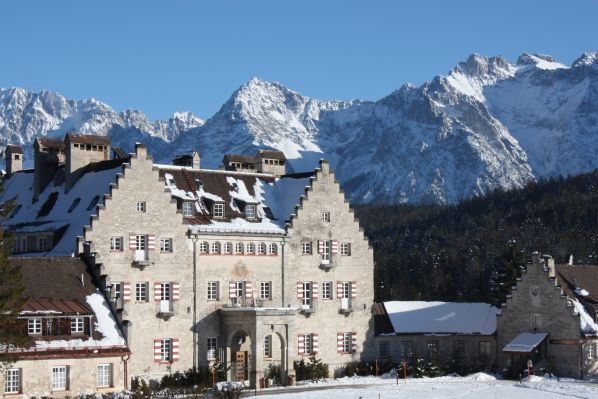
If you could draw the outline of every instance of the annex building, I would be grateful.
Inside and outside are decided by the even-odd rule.
[[[14,374],[4,374],[1,386],[27,395],[44,390],[53,396],[70,396],[75,386],[80,393],[126,388],[131,378],[160,379],[163,375],[221,361],[230,366],[229,380],[249,380],[253,386],[270,364],[280,365],[282,381],[294,375],[293,361],[315,355],[330,366],[331,376],[340,373],[346,363],[373,355],[373,252],[326,161],[321,161],[318,170],[286,175],[284,154],[274,151],[260,151],[254,156],[225,156],[222,170],[202,170],[199,152],[175,158],[172,165],[156,165],[144,146],[138,143],[132,155],[112,147],[105,137],[69,134],[63,139],[37,138],[34,145],[34,169],[23,169],[22,151],[15,145],[6,150],[7,164],[0,201],[9,211],[2,221],[3,228],[14,235],[13,260],[31,265],[56,265],[55,272],[44,276],[50,285],[66,278],[61,269],[74,262],[85,271],[69,299],[92,308],[77,313],[64,310],[62,328],[45,334],[48,325],[56,325],[48,312],[23,310],[21,316],[26,324],[43,327],[26,330],[34,341],[29,351],[38,352],[50,345],[60,351],[61,385],[51,385],[55,363],[19,360],[12,369]],[[93,321],[101,312],[88,303],[90,296],[101,295],[122,341],[108,343],[115,355],[100,364],[110,364],[110,379],[82,380],[82,370],[101,366],[93,355],[82,360],[68,349],[75,346],[89,352],[82,339],[77,317],[83,316],[83,332],[98,342],[101,324]],[[38,284],[31,291],[52,299]]]

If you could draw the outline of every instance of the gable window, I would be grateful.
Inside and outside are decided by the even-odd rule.
[[[21,369],[17,368],[10,368],[5,371],[5,383],[4,392],[7,394],[13,394],[20,393],[21,389]]]
[[[110,240],[110,250],[113,251],[122,251],[123,249],[123,237],[111,237]]]
[[[401,358],[411,358],[413,355],[413,342],[411,341],[401,341],[400,344],[400,352]]]
[[[311,255],[312,253],[312,243],[308,241],[302,243],[302,254],[305,255]]]
[[[248,204],[245,208],[245,217],[248,219],[255,219],[256,215],[256,206],[252,204]]]
[[[99,364],[97,368],[97,386],[100,388],[105,388],[112,387],[113,383],[112,382],[112,363],[107,363],[105,364]]]
[[[268,254],[271,255],[276,255],[277,253],[277,244],[274,243],[270,243],[268,246]]]
[[[192,217],[194,214],[194,208],[193,203],[188,201],[184,201],[182,204],[182,206],[183,216],[188,217]]]
[[[76,317],[71,319],[71,334],[80,334],[84,332],[84,319],[81,317]]]
[[[490,342],[488,341],[480,341],[479,344],[479,354],[480,358],[488,358],[490,355]]]
[[[351,244],[349,243],[341,243],[340,247],[340,251],[341,255],[346,256],[350,256],[351,254]]]
[[[249,254],[255,254],[255,244],[250,242],[250,243],[247,244],[246,249],[246,253]]]
[[[135,285],[135,300],[138,302],[147,302],[148,300],[148,282],[137,282]]]
[[[258,243],[257,252],[258,255],[262,255],[266,253],[266,244],[264,243]]]
[[[160,341],[160,361],[163,362],[168,362],[172,361],[172,339],[163,339],[161,340]]]
[[[31,335],[37,335],[42,333],[42,320],[38,318],[34,319],[28,319],[28,334]]]
[[[210,281],[208,282],[207,291],[207,299],[210,300],[218,300],[219,292],[219,283],[216,281]]]
[[[224,216],[224,204],[220,203],[215,203],[213,206],[212,213],[213,217],[218,218],[223,218]]]
[[[207,254],[209,249],[209,245],[208,242],[207,242],[203,241],[205,242],[200,242],[199,247],[199,252],[202,254]]]
[[[322,221],[326,222],[330,222],[330,212],[323,212],[322,215]]]
[[[242,242],[239,242],[235,243],[235,253],[238,254],[242,254],[243,252],[243,244]]]
[[[220,242],[216,242],[218,241],[214,242],[213,242],[211,246],[211,253],[215,254],[219,254],[221,251],[221,247]]]
[[[207,358],[208,360],[212,360],[216,359],[217,343],[217,338],[215,337],[207,337]]]
[[[47,237],[45,236],[39,236],[37,239],[37,247],[38,251],[45,251],[47,248]]]
[[[138,201],[136,205],[137,212],[144,213],[146,212],[146,202],[144,201]]]
[[[172,238],[161,238],[160,241],[160,251],[163,252],[172,252],[173,247],[172,244]]]
[[[52,390],[66,390],[68,386],[68,366],[57,366],[52,368]]]
[[[388,360],[390,356],[389,341],[380,341],[379,344],[379,355],[380,359],[387,360]]]
[[[270,335],[268,335],[264,337],[264,357],[267,358],[271,358],[272,356],[272,336]]]
[[[271,299],[271,282],[261,282],[260,285],[260,299],[268,300]]]
[[[322,299],[333,299],[332,294],[332,283],[331,281],[327,281],[322,283]]]

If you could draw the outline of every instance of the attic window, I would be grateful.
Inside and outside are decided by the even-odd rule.
[[[248,219],[255,219],[256,215],[256,209],[255,205],[251,204],[247,204],[245,208],[245,217]]]
[[[218,218],[223,218],[224,216],[224,204],[222,203],[215,203],[213,206],[212,213],[213,217]]]
[[[77,207],[80,202],[81,199],[79,198],[75,198],[77,199],[74,199],[71,205],[68,210],[68,213],[74,212],[72,211]]]
[[[192,217],[194,212],[193,211],[193,203],[188,201],[184,201],[182,204],[182,208],[183,216],[186,217]]]
[[[100,197],[97,195],[95,196],[94,196],[89,205],[87,208],[87,211],[89,211],[93,209],[97,204],[99,200]]]

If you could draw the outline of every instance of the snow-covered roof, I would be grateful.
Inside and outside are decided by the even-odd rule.
[[[520,334],[507,344],[503,349],[504,352],[523,352],[528,353],[534,350],[548,335],[548,333],[530,333],[526,332]]]
[[[425,334],[494,334],[496,330],[496,317],[499,311],[496,307],[486,303],[427,302],[423,301],[391,301],[384,302],[384,306],[395,333],[400,334],[418,333]]]

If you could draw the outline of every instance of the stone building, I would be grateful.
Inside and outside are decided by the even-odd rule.
[[[578,378],[595,378],[598,367],[596,359],[596,347],[598,332],[596,317],[598,298],[594,293],[598,291],[598,268],[593,266],[556,265],[550,256],[541,256],[537,253],[533,253],[531,262],[513,289],[502,309],[502,313],[497,320],[498,328],[499,364],[509,375],[516,376],[527,370],[527,362],[531,360],[535,371],[552,368],[555,375]]]
[[[481,303],[429,302],[419,301],[392,301],[375,304],[376,339],[377,347],[376,359],[382,362],[398,363],[402,361],[412,363],[416,357],[429,361],[436,360],[443,366],[454,360],[481,369],[491,370],[495,368],[497,359],[497,340],[496,317],[500,310],[489,304]]]
[[[129,377],[157,379],[168,373],[211,364],[218,359],[230,366],[229,379],[257,381],[270,364],[280,365],[283,382],[293,372],[293,361],[315,355],[329,365],[331,373],[341,373],[345,363],[369,357],[373,350],[373,325],[371,315],[373,299],[373,253],[326,161],[315,171],[292,175],[284,174],[284,158],[271,151],[260,151],[255,158],[272,167],[271,171],[255,162],[253,171],[200,169],[199,154],[175,159],[176,165],[155,165],[144,145],[137,145],[134,154],[124,157],[121,151],[113,151],[117,158],[105,159],[110,152],[109,143],[88,136],[68,135],[62,144],[38,139],[35,169],[16,172],[6,177],[0,203],[14,202],[14,209],[1,223],[16,236],[15,256],[78,256],[85,260],[101,285],[132,354],[127,364]],[[41,173],[36,169],[49,163],[53,167]]]
[[[29,299],[20,313],[21,333],[31,338],[31,346],[24,348],[8,348],[18,359],[0,375],[0,384],[4,397],[14,396],[19,397],[58,397],[71,396],[81,393],[106,393],[121,390],[127,386],[127,361],[129,354],[125,342],[101,290],[96,286],[84,262],[77,258],[67,257],[47,257],[43,258],[19,257],[10,260],[20,268]]]

